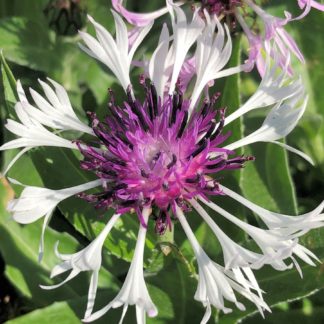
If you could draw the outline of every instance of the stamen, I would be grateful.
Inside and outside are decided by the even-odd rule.
[[[177,161],[177,158],[175,154],[172,154],[172,161],[167,165],[167,169],[169,169],[175,165]]]
[[[106,170],[108,171],[104,170],[106,171],[102,172],[110,176],[115,177],[119,174],[118,173],[112,170]]]
[[[221,168],[227,165],[227,161],[226,160],[223,160],[219,161],[219,162],[215,164],[209,165],[206,166],[206,169],[214,169]]]
[[[106,159],[107,161],[112,163],[115,164],[125,167],[127,166],[127,163],[126,162],[116,158],[106,157]]]
[[[169,189],[169,185],[168,182],[164,182],[162,185],[163,189],[166,191],[170,190]]]
[[[141,169],[141,176],[145,178],[149,178],[149,174],[146,173],[144,169]]]
[[[182,137],[180,136],[182,136],[184,131],[187,124],[188,118],[188,111],[185,111],[183,119],[178,133],[177,136],[178,139]]]
[[[174,93],[172,100],[172,108],[171,117],[169,122],[169,126],[173,126],[171,125],[174,124],[176,120],[176,116],[178,108],[179,99],[179,95],[176,93]]]
[[[198,143],[198,145],[201,145],[204,139],[207,139],[211,137],[212,133],[213,132],[215,128],[216,122],[217,121],[213,120],[211,122],[212,124],[208,130],[206,134]]]
[[[123,200],[125,201],[121,201],[120,204],[120,205],[124,207],[128,207],[133,205],[137,205],[135,204],[139,201],[137,200]]]
[[[117,185],[112,188],[112,191],[117,191],[123,189],[127,189],[128,187],[129,186],[125,183],[121,183]]]
[[[200,113],[203,118],[205,118],[208,113],[208,112],[210,105],[209,101],[206,98],[204,101],[204,104],[201,110],[201,113]]]
[[[190,159],[190,157],[195,157],[201,153],[207,146],[207,141],[204,137],[202,144],[201,142],[200,147],[199,147],[187,158]]]
[[[157,92],[155,87],[153,83],[151,83],[150,87],[151,93],[152,103],[154,115],[154,117],[157,117],[158,115],[158,101]]]
[[[108,107],[113,117],[121,128],[124,130],[126,130],[126,127],[122,119],[118,114],[116,111],[114,106],[112,102],[109,102],[108,105]]]
[[[218,126],[215,132],[211,135],[210,139],[211,141],[213,140],[221,133],[224,126],[225,120],[225,109],[220,109],[220,111],[219,111],[221,116],[220,117],[220,121]]]
[[[128,139],[124,133],[120,132],[116,132],[115,135],[117,137],[125,144],[131,148],[132,149],[133,149],[133,145]]]
[[[183,103],[183,94],[181,90],[179,90],[179,94],[178,92],[179,98],[177,108],[179,110],[181,110]]]
[[[201,179],[201,174],[198,174],[198,172],[195,178],[188,178],[184,181],[187,183],[193,183],[191,184],[198,183]]]

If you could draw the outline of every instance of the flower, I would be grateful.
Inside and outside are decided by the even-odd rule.
[[[243,310],[245,306],[237,300],[236,294],[240,294],[255,304],[259,311],[269,310],[253,272],[266,264],[282,272],[295,266],[300,271],[296,256],[312,266],[317,257],[299,243],[299,237],[311,229],[323,226],[323,204],[310,213],[295,217],[270,212],[256,205],[219,183],[212,175],[240,168],[256,158],[249,156],[239,156],[234,152],[237,148],[259,142],[271,142],[308,158],[305,154],[278,141],[293,130],[305,110],[307,99],[299,78],[288,79],[287,68],[276,73],[281,62],[270,63],[271,59],[267,58],[263,78],[256,93],[227,118],[225,108],[215,109],[218,94],[209,97],[209,87],[216,79],[238,73],[244,65],[224,68],[230,59],[232,44],[228,27],[221,24],[217,18],[206,12],[204,20],[196,9],[190,22],[181,8],[172,6],[172,36],[165,24],[162,30],[159,43],[150,60],[139,64],[145,68],[140,80],[145,99],[141,100],[134,92],[130,80],[129,71],[134,52],[148,31],[144,28],[133,45],[126,43],[128,32],[125,24],[118,14],[113,13],[116,25],[116,39],[105,29],[89,17],[96,30],[98,40],[84,32],[80,34],[87,46],[86,52],[106,65],[113,72],[125,91],[125,99],[122,104],[111,89],[108,107],[111,113],[101,121],[95,113],[90,113],[91,127],[81,124],[72,113],[66,93],[57,83],[49,81],[56,90],[41,82],[47,101],[31,89],[32,96],[38,109],[28,103],[18,82],[19,101],[15,108],[21,123],[10,120],[8,130],[21,137],[1,146],[2,150],[16,147],[31,148],[41,145],[60,146],[79,150],[83,156],[80,167],[85,172],[93,172],[99,180],[79,186],[56,191],[44,188],[28,188],[8,206],[18,221],[31,222],[51,212],[59,202],[75,194],[103,210],[112,208],[115,212],[99,236],[83,250],[69,255],[55,253],[63,262],[53,268],[52,277],[71,270],[64,282],[44,289],[56,288],[75,277],[82,271],[92,271],[85,322],[93,321],[111,309],[123,306],[121,323],[130,304],[136,306],[137,323],[145,323],[146,314],[152,317],[157,315],[157,309],[150,297],[144,280],[143,259],[145,238],[149,222],[154,221],[156,234],[162,234],[172,221],[171,215],[178,220],[190,242],[198,264],[199,272],[198,287],[194,297],[207,308],[202,323],[208,322],[213,306],[227,313],[231,310],[225,301]],[[93,313],[103,244],[115,222],[127,212],[137,215],[139,222],[139,231],[132,261],[124,283],[116,297],[103,308]],[[196,240],[185,213],[192,208],[207,223],[219,241],[223,250],[224,266],[213,262]],[[255,109],[267,108],[268,114],[260,128],[245,137],[229,144],[231,137],[226,128],[231,122]],[[202,206],[208,206],[252,238],[261,251],[255,252],[239,245],[226,235]],[[211,197],[226,195],[259,215],[266,228],[259,228],[242,221],[213,202]],[[92,137],[91,142],[66,140],[63,135],[72,130],[83,131]],[[194,45],[197,50],[191,58],[189,51]],[[47,128],[65,131],[57,135]],[[83,192],[94,187],[98,188],[96,192],[88,193]],[[153,209],[158,211],[157,218],[151,217]],[[48,109],[50,113],[42,119],[42,112]],[[187,87],[189,80],[193,87]]]

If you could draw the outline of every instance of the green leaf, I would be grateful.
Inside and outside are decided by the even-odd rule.
[[[0,42],[5,55],[7,59],[21,65],[27,66],[36,70],[48,70],[52,66],[61,66],[63,69],[63,63],[61,59],[61,54],[55,46],[55,42],[51,39],[48,30],[39,21],[34,22],[22,17],[12,17],[8,18],[0,19]]]
[[[245,197],[255,203],[270,210],[293,215],[297,214],[295,190],[290,173],[288,162],[287,154],[283,149],[272,144],[256,144],[246,149],[246,153],[255,156],[256,160],[251,163],[247,163],[246,167],[243,170],[241,181],[241,187]]]
[[[44,17],[43,10],[48,2],[47,0],[2,0],[0,4],[0,16],[5,17],[17,15],[26,17],[30,20],[42,20]]]
[[[0,55],[1,59],[1,70],[3,82],[4,91],[6,103],[10,103],[10,106],[15,103],[18,99],[18,97],[16,91],[16,81],[11,70],[10,69],[7,63],[3,54],[2,50]],[[8,109],[9,111],[9,106]]]
[[[155,276],[147,276],[146,281],[163,290],[171,301],[172,305],[172,319],[162,322],[159,314],[157,323],[176,323],[180,324],[191,323],[199,323],[203,317],[204,309],[200,303],[193,300],[194,295],[197,284],[196,278],[191,277],[187,267],[184,263],[177,260],[170,253],[168,256],[164,256],[164,269]],[[157,303],[159,310],[162,303]],[[155,323],[155,320],[152,320],[151,323]]]

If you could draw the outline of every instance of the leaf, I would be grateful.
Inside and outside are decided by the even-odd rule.
[[[146,280],[147,282],[152,284],[164,291],[171,301],[172,305],[172,318],[159,323],[176,323],[180,324],[191,323],[199,323],[202,318],[204,313],[204,309],[200,303],[193,300],[194,295],[197,284],[196,279],[190,276],[187,266],[181,262],[175,260],[171,253],[167,256],[164,256],[164,269],[156,276],[148,276]],[[158,315],[158,320],[161,320],[160,315]],[[149,322],[155,323],[155,319]],[[160,307],[161,303],[156,305]]]
[[[26,17],[30,20],[45,20],[44,17],[43,10],[48,1],[46,0],[2,0],[0,6],[0,16],[5,17],[17,15],[22,15]]]
[[[279,323],[285,323],[289,318],[289,322],[296,324],[319,324],[323,323],[324,319],[324,311],[321,307],[317,307],[312,310],[311,314],[305,314],[302,310],[296,309],[292,309],[288,311],[276,311],[264,319],[262,319],[262,323],[266,324]],[[247,324],[254,324],[260,320],[258,316],[253,316],[250,318],[248,318],[242,321],[242,323]]]
[[[16,81],[11,70],[10,69],[3,55],[3,51],[1,51],[1,70],[3,78],[3,83],[6,101],[7,102],[12,104],[16,102],[18,98],[16,91]],[[8,110],[9,112],[9,108],[8,106]]]
[[[277,147],[273,144],[262,144],[256,144],[246,149],[247,154],[253,155],[256,159],[253,163],[248,163],[243,170],[241,182],[241,187],[245,197],[251,201],[267,209],[293,215],[297,214],[295,191],[288,164],[287,153],[281,148]]]
[[[45,29],[40,22],[34,22],[21,17],[12,17],[8,18],[0,19],[0,42],[7,59],[21,65],[27,66],[33,69],[46,71],[52,66],[63,66],[61,59],[61,54],[55,46],[55,43],[50,39],[50,35],[46,27]],[[48,53],[53,53],[52,55]]]
[[[89,57],[80,50],[77,43],[80,38],[69,39],[68,41],[63,38],[57,37],[53,37],[53,33],[40,21],[35,21],[21,17],[11,17],[9,18],[0,19],[0,40],[1,46],[8,60],[35,70],[44,72],[49,76],[62,83],[72,95],[76,97],[76,102],[80,102],[82,93],[81,85],[84,89],[84,85],[92,91],[101,105],[107,96],[107,89],[113,82],[114,78],[106,74],[95,60]]]

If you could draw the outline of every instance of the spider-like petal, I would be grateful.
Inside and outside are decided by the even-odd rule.
[[[149,317],[155,317],[158,313],[156,308],[150,297],[145,283],[143,271],[143,262],[145,239],[147,229],[141,225],[139,231],[133,258],[127,275],[123,285],[117,296],[106,306],[100,310],[94,313],[90,316],[86,316],[83,320],[85,322],[91,322],[101,317],[112,308],[117,308],[123,306],[123,311],[121,321],[122,322],[126,312],[128,305],[136,305],[136,310],[137,322],[145,324],[145,313],[147,313]],[[145,222],[147,223],[151,210],[150,208],[144,208],[142,213]]]
[[[66,255],[58,253],[58,241],[56,244],[55,248],[57,256],[63,260],[64,262],[54,267],[51,274],[51,278],[70,270],[72,271],[70,273],[64,281],[56,285],[48,286],[41,285],[41,288],[48,290],[57,288],[61,286],[78,275],[81,271],[92,271],[91,281],[89,287],[87,309],[84,317],[89,317],[92,312],[95,300],[98,282],[98,273],[100,269],[102,261],[102,247],[107,236],[120,216],[119,214],[115,214],[110,219],[97,238],[93,241],[84,249],[74,254]]]
[[[240,277],[236,276],[232,270],[226,270],[212,261],[210,259],[199,244],[186,219],[182,211],[178,206],[176,209],[177,217],[191,244],[197,260],[199,271],[199,277],[197,290],[195,295],[195,299],[202,302],[206,308],[206,312],[204,317],[202,323],[207,323],[210,315],[210,304],[226,313],[233,311],[225,306],[224,299],[234,303],[240,310],[244,310],[245,308],[243,304],[237,301],[234,291],[238,292],[258,306],[259,311],[263,314],[263,309],[269,310],[269,308],[262,298],[261,298],[250,290],[253,289],[253,284],[242,276]]]

